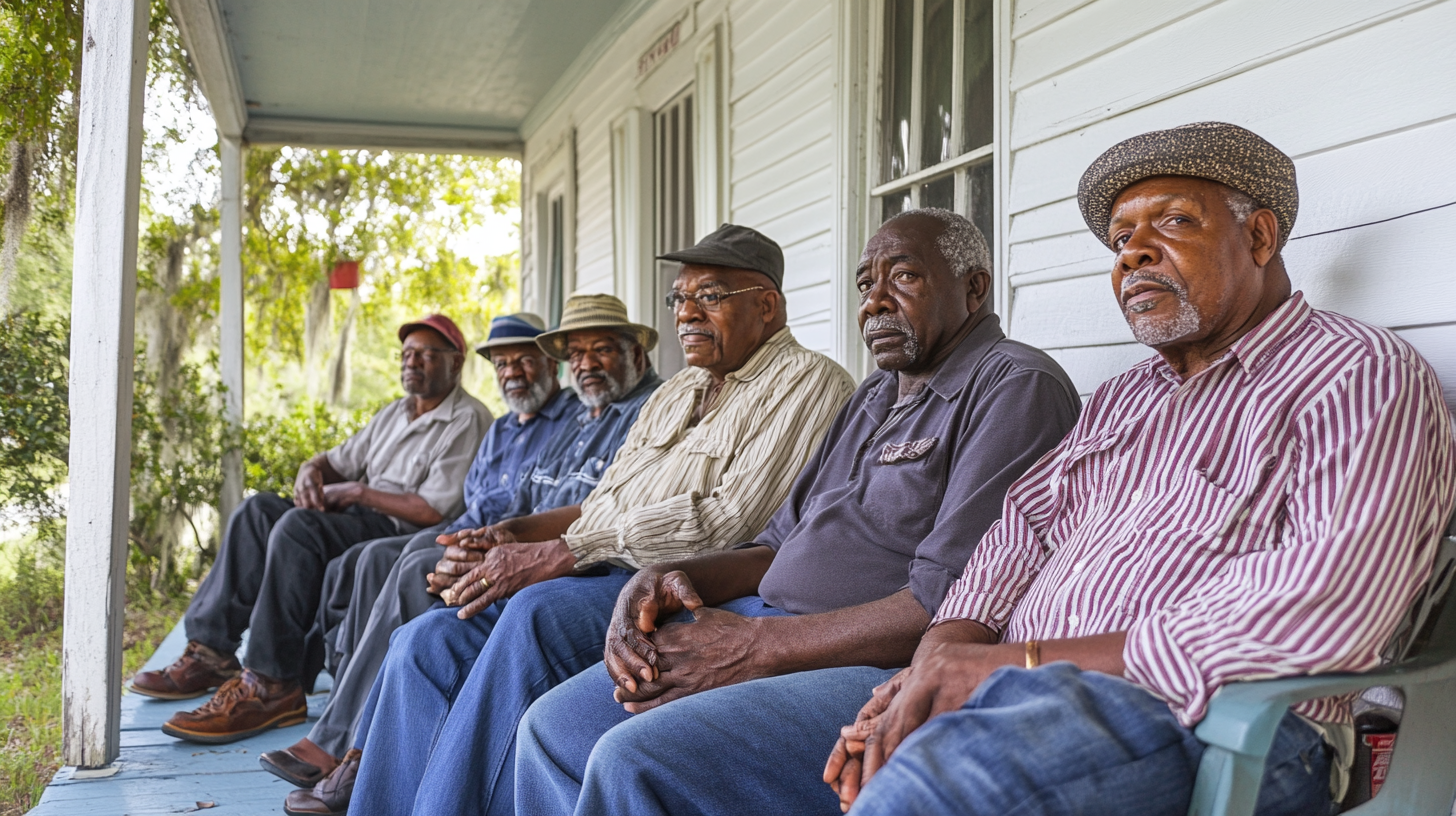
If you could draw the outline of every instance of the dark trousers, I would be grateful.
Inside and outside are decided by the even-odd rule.
[[[225,654],[237,650],[243,631],[250,630],[249,647],[243,663],[249,668],[274,679],[300,680],[310,685],[322,661],[321,651],[311,657],[305,641],[315,618],[327,564],[356,543],[397,533],[390,517],[358,507],[335,513],[301,509],[275,494],[261,493],[246,499],[230,517],[215,564],[190,604],[185,618],[187,637]]]
[[[354,567],[353,594],[349,607],[334,635],[330,649],[337,650],[331,666],[334,682],[328,703],[307,738],[333,755],[340,757],[355,743],[354,730],[389,647],[391,636],[396,629],[441,602],[437,597],[426,592],[428,578],[446,548],[434,542],[438,533],[425,531],[411,537],[405,536],[370,541],[350,550]],[[331,572],[346,559],[340,558],[329,567]]]

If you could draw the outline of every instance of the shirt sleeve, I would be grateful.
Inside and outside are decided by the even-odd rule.
[[[965,619],[977,621],[1000,633],[1006,628],[1014,608],[1047,561],[1050,551],[1046,544],[1046,532],[1065,503],[1063,477],[1079,440],[1097,412],[1101,389],[1082,412],[1077,426],[1007,489],[999,519],[993,523],[970,556],[962,575],[951,585],[934,618],[931,626],[946,620]]]
[[[1237,556],[1195,597],[1137,620],[1128,631],[1124,654],[1127,677],[1167,700],[1183,724],[1190,726],[1203,718],[1211,694],[1226,682],[1377,667],[1380,651],[1430,572],[1433,553],[1453,502],[1451,420],[1429,368],[1397,358],[1376,358],[1357,367],[1298,419],[1299,454],[1286,501],[1283,542],[1278,547]]]
[[[1079,403],[1057,378],[1043,371],[1027,370],[1005,377],[961,419],[945,489],[933,530],[919,543],[909,569],[909,588],[928,613],[934,615],[945,599],[952,582],[963,572],[977,544],[1001,514],[1010,485],[1063,439],[1076,422]]]
[[[398,406],[398,402],[388,405],[375,414],[363,428],[326,453],[327,460],[345,481],[359,481],[365,478],[372,445],[386,414],[392,414]]]
[[[492,509],[485,502],[472,502],[475,492],[487,492],[490,486],[488,480],[491,474],[487,472],[489,464],[494,457],[494,451],[500,435],[494,420],[488,428],[465,477],[465,486],[463,498],[464,510],[449,526],[445,532],[449,533],[486,526],[483,520],[484,513]]]
[[[784,373],[795,378],[794,387],[781,389],[755,409],[761,422],[750,435],[737,439],[732,461],[710,493],[688,491],[617,514],[613,525],[587,529],[580,519],[563,539],[582,565],[615,559],[634,567],[697,555],[708,549],[722,549],[746,540],[764,527],[854,387],[844,370],[826,361],[800,374]],[[648,441],[632,432],[616,460],[627,461],[630,452]],[[598,490],[611,490],[605,478]]]
[[[462,404],[451,419],[446,432],[442,437],[423,480],[414,492],[422,498],[444,518],[454,518],[460,514],[464,506],[463,489],[464,480],[490,420],[488,413],[468,410]]]

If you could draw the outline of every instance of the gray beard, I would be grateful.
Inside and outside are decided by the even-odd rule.
[[[1194,333],[1200,328],[1200,315],[1187,298],[1187,290],[1172,280],[1161,275],[1145,275],[1145,279],[1155,280],[1168,287],[1178,300],[1178,311],[1170,318],[1146,317],[1140,312],[1123,308],[1124,316],[1137,343],[1152,347],[1167,345]]]
[[[503,399],[507,406],[513,413],[522,414],[535,414],[546,404],[552,393],[552,373],[544,373],[541,379],[531,384],[523,397],[514,397],[502,390]]]
[[[609,372],[603,370],[602,375],[607,384],[607,390],[589,394],[585,392],[573,377],[572,386],[582,403],[588,407],[593,409],[607,406],[625,397],[637,384],[641,380],[642,372],[632,370],[629,363],[629,371],[620,379],[615,377]]]

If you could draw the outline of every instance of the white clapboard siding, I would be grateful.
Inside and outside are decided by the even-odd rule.
[[[1433,0],[1323,0],[1318,5],[1262,0],[1226,0],[1143,35],[1120,48],[1019,91],[1013,121],[1013,148],[1035,143],[1207,83],[1221,76],[1245,72],[1249,66],[1294,56],[1324,38],[1364,29],[1394,13],[1430,5]],[[1103,0],[1095,6],[1063,19],[1049,28],[1072,27],[1077,33],[1089,27],[1088,16],[1115,15],[1121,20],[1138,16],[1137,8],[1152,9],[1147,0]],[[1361,52],[1365,62],[1400,61],[1403,55]],[[1058,68],[1060,55],[1046,54],[1054,61],[1043,68],[1025,67],[1027,75]],[[1156,70],[1133,70],[1138,62]],[[1425,15],[1409,14],[1408,20]],[[1426,34],[1445,34],[1449,29]]]
[[[1151,352],[1132,340],[1110,288],[1111,253],[1085,228],[1075,201],[1077,179],[1097,154],[1129,135],[1193,121],[1224,120],[1250,127],[1296,158],[1302,206],[1285,258],[1293,281],[1314,306],[1394,329],[1428,357],[1442,379],[1448,404],[1456,403],[1456,205],[1456,135],[1456,50],[1448,46],[1456,25],[1456,1],[1265,3],[1244,0],[1158,4],[1136,0],[1016,2],[1013,17],[1011,171],[1009,180],[1008,271],[1013,293],[1008,323],[1011,336],[1046,349],[1065,367],[1083,394]],[[1138,63],[1158,66],[1155,70],[1127,70]]]
[[[786,267],[784,285],[791,327],[799,341],[808,348],[828,353],[833,347],[829,318],[831,266],[835,257],[829,234],[833,224],[834,154],[832,97],[834,92],[832,36],[835,12],[831,0],[800,2],[760,1],[731,3],[730,164],[730,216],[733,221],[760,230],[783,246]]]
[[[1054,138],[1016,149],[1011,176],[1010,211],[1016,213],[1074,196],[1077,180],[1091,161],[1109,146],[1135,133],[1201,120],[1231,121],[1253,129],[1288,153],[1298,157],[1451,116],[1456,98],[1449,90],[1456,73],[1456,48],[1451,48],[1449,32],[1456,30],[1456,3],[1444,2],[1268,63]],[[1185,46],[1191,48],[1207,41],[1239,40],[1242,31],[1196,33]],[[1107,64],[1103,81],[1115,84],[1126,72],[1124,65]],[[1013,146],[1032,140],[1018,135],[1018,118],[1013,114]],[[1143,58],[1124,49],[1118,52],[1126,61]],[[1026,92],[1016,94],[1013,104],[1018,109]]]
[[[1380,326],[1405,327],[1456,322],[1456,276],[1451,259],[1456,256],[1456,205],[1362,227],[1292,240],[1283,252],[1293,287],[1304,292],[1311,304]],[[1044,348],[1108,345],[1130,341],[1131,335],[1116,304],[1107,273],[1017,287],[1013,309],[1012,332],[1017,339]]]

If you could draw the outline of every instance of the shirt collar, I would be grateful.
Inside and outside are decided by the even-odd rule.
[[[953,399],[969,382],[973,372],[993,346],[1006,337],[999,326],[999,316],[990,313],[977,324],[943,363],[932,377],[928,387],[947,400]]]
[[[463,386],[458,383],[442,402],[433,409],[415,418],[417,420],[425,420],[430,423],[439,422],[447,422],[451,420],[464,393]],[[406,416],[408,416],[408,406],[407,401],[405,405]],[[406,396],[404,400],[409,400]]]
[[[537,413],[543,415],[550,420],[557,420],[571,407],[571,403],[578,402],[573,391],[569,388],[560,388]]]
[[[1236,358],[1246,373],[1253,373],[1267,359],[1268,353],[1288,339],[1309,319],[1312,309],[1304,299],[1302,293],[1297,291],[1277,307],[1257,325],[1232,345],[1229,353]]]
[[[1230,360],[1236,361],[1246,374],[1253,374],[1260,368],[1274,349],[1281,345],[1303,326],[1313,311],[1303,297],[1302,292],[1295,292],[1278,306],[1252,329],[1233,343],[1227,352],[1212,365],[1218,365]],[[1184,381],[1160,354],[1155,353],[1145,364],[1165,379],[1176,385]]]

